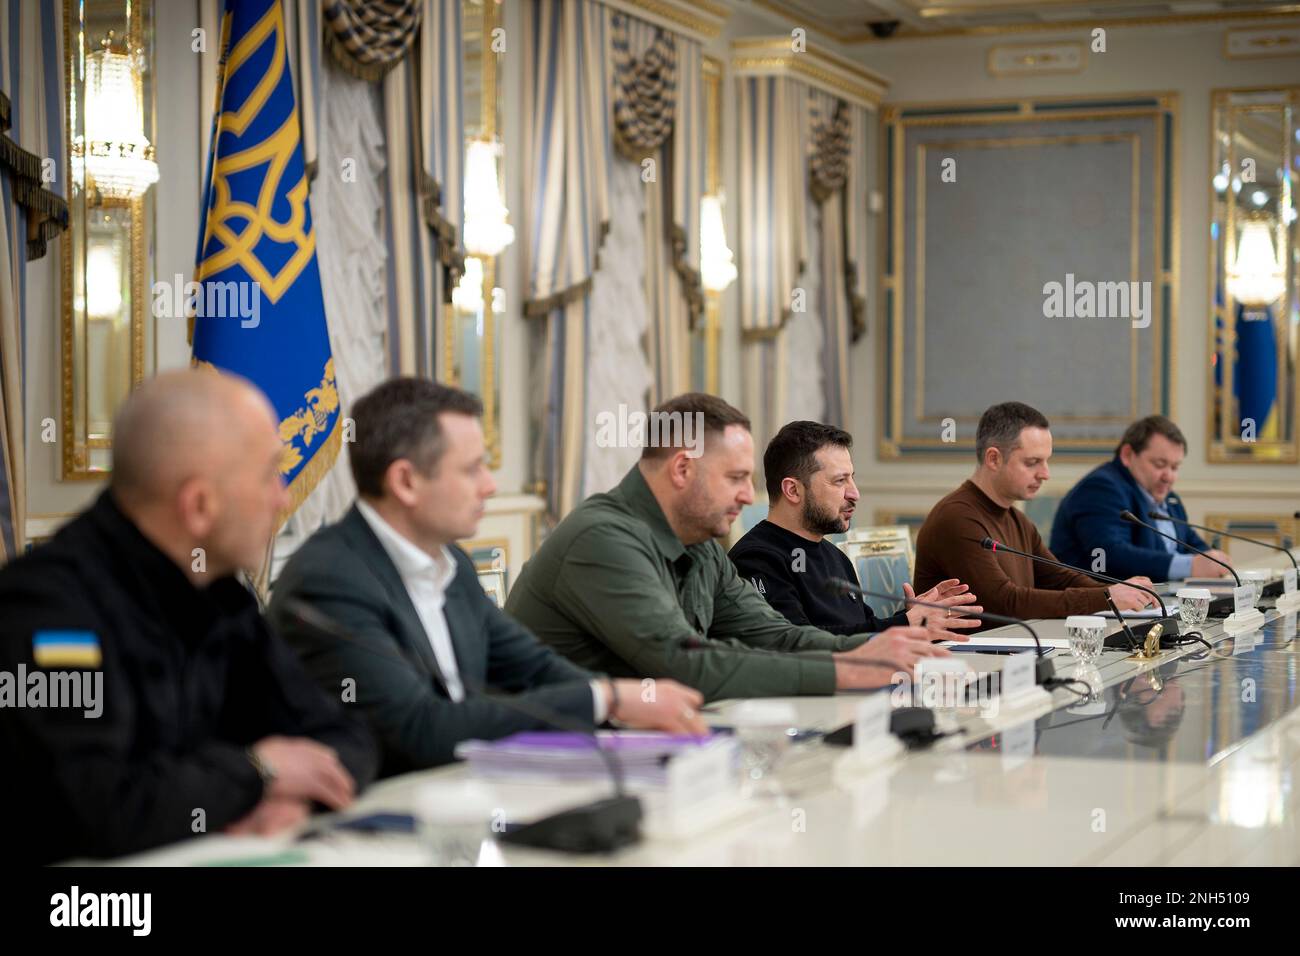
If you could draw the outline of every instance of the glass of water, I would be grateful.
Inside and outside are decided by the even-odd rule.
[[[424,841],[431,853],[431,865],[443,867],[477,866],[484,842],[489,838],[491,821],[494,813],[492,791],[480,783],[470,780],[429,783],[419,790],[416,800],[417,813]]]
[[[1066,617],[1066,625],[1070,653],[1081,663],[1089,663],[1097,658],[1101,652],[1107,627],[1107,619],[1097,616],[1075,616]]]
[[[796,723],[796,714],[793,706],[779,701],[756,699],[743,701],[726,716],[734,728],[740,747],[740,761],[742,774],[746,783],[750,785],[760,784],[768,778],[791,745],[791,731]]]
[[[1208,611],[1212,598],[1212,594],[1208,589],[1198,588],[1184,588],[1177,591],[1177,598],[1179,602],[1179,616],[1184,627],[1193,628],[1198,628],[1204,625],[1208,617]]]
[[[1265,570],[1244,570],[1239,572],[1242,582],[1252,587],[1253,591],[1252,605],[1257,605],[1262,597],[1262,592],[1271,576],[1270,572]]]

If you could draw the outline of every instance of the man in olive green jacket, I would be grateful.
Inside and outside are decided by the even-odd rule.
[[[673,398],[654,410],[642,458],[612,492],[590,496],[558,525],[523,569],[507,601],[507,611],[543,641],[580,666],[617,676],[673,678],[697,689],[708,699],[817,694],[888,685],[896,672],[912,673],[919,658],[950,654],[931,640],[955,636],[918,627],[893,627],[877,634],[833,635],[814,627],[791,624],[740,577],[716,538],[725,536],[743,506],[753,501],[753,442],[747,417],[715,396],[693,393]]]

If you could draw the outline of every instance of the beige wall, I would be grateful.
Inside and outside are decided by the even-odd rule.
[[[1300,58],[1228,60],[1222,56],[1225,24],[1109,29],[1105,54],[1091,54],[1082,74],[1009,78],[991,76],[986,67],[987,51],[996,44],[1090,39],[1086,31],[898,41],[860,45],[847,54],[891,79],[887,102],[950,101],[1024,97],[1170,91],[1180,95],[1177,147],[1178,280],[1174,321],[1174,369],[1172,415],[1192,442],[1178,485],[1195,521],[1209,514],[1291,514],[1300,504],[1300,465],[1210,465],[1206,455],[1207,325],[1210,305],[1207,278],[1210,161],[1208,153],[1210,96],[1212,89],[1300,83]],[[878,293],[872,301],[869,336],[855,347],[852,426],[858,450],[855,459],[867,504],[861,519],[870,522],[873,509],[919,514],[969,474],[974,462],[884,462],[877,457],[877,385],[883,336]],[[1092,464],[1061,462],[1045,492],[1061,496]]]

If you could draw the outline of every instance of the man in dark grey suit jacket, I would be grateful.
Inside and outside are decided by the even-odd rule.
[[[554,713],[589,728],[611,717],[628,724],[687,733],[704,733],[698,693],[669,680],[644,688],[641,682],[601,678],[561,658],[496,606],[481,588],[471,559],[452,542],[473,535],[495,485],[486,465],[478,399],[461,391],[421,379],[396,379],[380,386],[353,406],[356,440],[349,444],[350,462],[360,497],[341,521],[316,533],[293,555],[274,585],[268,616],[322,687],[363,713],[381,746],[381,776],[449,763],[460,740],[498,738],[521,730],[546,729],[546,721],[521,711]],[[351,636],[332,638],[304,625],[291,610],[295,600],[313,606]],[[485,695],[482,690],[518,696],[515,708]]]

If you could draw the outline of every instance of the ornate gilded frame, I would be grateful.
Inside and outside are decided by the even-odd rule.
[[[946,443],[938,440],[922,442],[903,438],[903,340],[905,263],[912,253],[904,248],[904,191],[908,182],[904,146],[905,130],[912,126],[964,126],[1149,116],[1155,120],[1156,230],[1152,243],[1156,257],[1154,297],[1159,315],[1153,323],[1155,355],[1159,357],[1153,389],[1157,410],[1167,414],[1172,407],[1177,357],[1175,342],[1178,283],[1179,212],[1177,203],[1179,172],[1175,145],[1178,141],[1178,98],[1176,93],[1158,92],[1090,97],[1047,97],[912,103],[881,106],[879,176],[886,205],[880,227],[881,301],[883,312],[878,400],[879,454],[882,459],[945,460],[971,455],[974,441]],[[1079,459],[1105,456],[1114,441],[1057,438],[1053,445],[1062,455]]]

